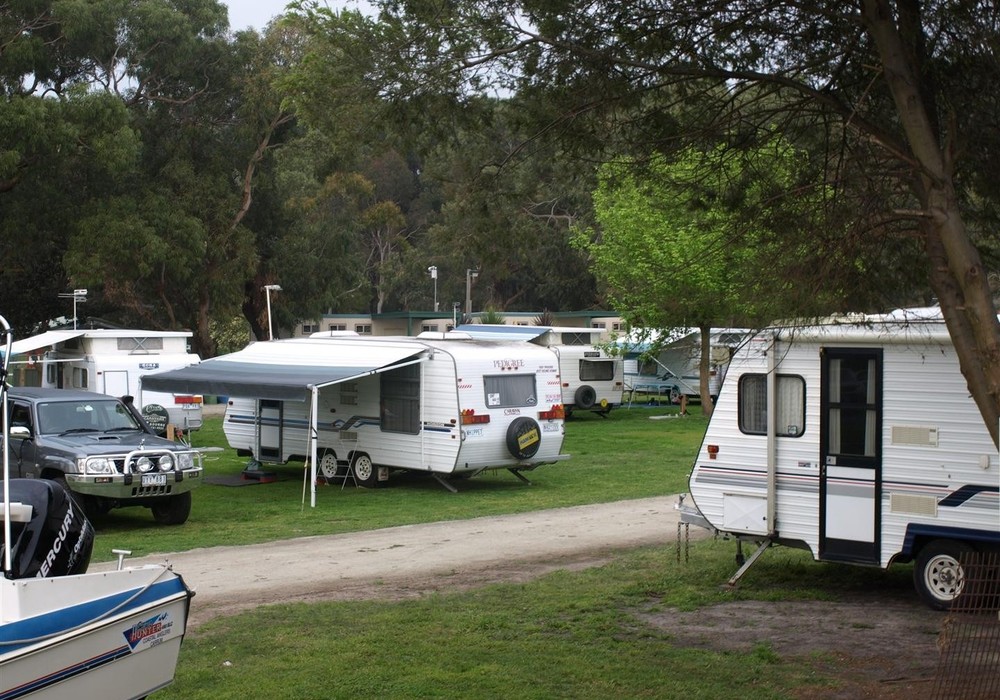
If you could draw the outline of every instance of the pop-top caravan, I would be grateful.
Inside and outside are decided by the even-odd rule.
[[[1000,548],[1000,468],[997,450],[969,393],[944,322],[937,309],[911,309],[888,314],[840,318],[807,327],[772,328],[757,335],[735,355],[688,483],[696,510],[682,503],[682,517],[761,545],[730,581],[734,583],[771,543],[807,548],[817,560],[886,567],[893,563],[913,561],[916,591],[931,606],[942,610],[962,591],[964,554]]]
[[[555,353],[558,359],[562,402],[569,417],[575,410],[596,412],[605,415],[621,403],[624,388],[623,363],[621,358],[609,355],[606,350],[597,344],[602,329],[544,326],[525,326],[494,324],[466,324],[456,327],[455,332],[466,334],[472,338],[488,340],[524,340],[546,348]]]
[[[193,334],[189,331],[156,331],[121,329],[80,329],[49,331],[13,343],[12,377],[17,385],[85,390],[116,396],[132,396],[149,424],[162,434],[168,423],[183,431],[196,430],[202,426],[202,395],[187,393],[143,391],[141,379],[151,373],[183,367],[199,362],[199,356],[188,351],[188,344]]]
[[[239,352],[205,361],[200,365],[150,378],[158,388],[199,388],[202,392],[230,395],[223,428],[230,446],[261,464],[305,460],[315,451],[316,459],[310,461],[327,478],[351,478],[360,485],[373,486],[386,479],[393,468],[427,472],[442,481],[448,476],[471,476],[488,469],[507,469],[516,474],[567,458],[560,452],[564,436],[564,412],[559,394],[557,358],[548,350],[526,343],[335,335],[254,343]]]

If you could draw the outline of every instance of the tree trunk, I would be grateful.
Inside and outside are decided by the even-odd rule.
[[[1000,434],[1000,324],[979,253],[967,234],[954,188],[952,151],[950,142],[940,143],[932,118],[935,110],[921,89],[919,57],[905,47],[915,45],[916,36],[903,36],[888,0],[862,0],[862,16],[881,57],[885,79],[893,98],[911,157],[910,165],[914,172],[912,187],[923,207],[923,217],[920,222],[931,267],[930,281],[936,293],[971,394],[996,444]],[[919,22],[907,22],[912,31],[919,31]]]

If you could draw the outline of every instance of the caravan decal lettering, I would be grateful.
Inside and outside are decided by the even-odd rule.
[[[509,416],[513,416],[520,415],[521,413],[520,409],[514,408],[509,408],[504,410],[504,415]]]
[[[139,363],[139,369],[146,370],[154,370],[159,369],[160,365],[159,363]]]
[[[504,359],[502,360],[495,360],[493,363],[494,367],[500,369],[505,370],[509,369],[514,370],[518,369],[524,366],[525,364],[524,360],[516,359]]]

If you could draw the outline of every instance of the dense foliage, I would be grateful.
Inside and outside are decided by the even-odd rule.
[[[199,353],[217,351],[211,328],[242,315],[257,338],[266,335],[264,284],[282,285],[272,307],[277,327],[326,312],[432,309],[430,266],[438,268],[438,294],[445,307],[463,297],[467,270],[476,269],[475,306],[505,311],[619,306],[620,314],[641,322],[674,323],[679,315],[730,319],[883,308],[937,300],[946,314],[971,390],[992,431],[1000,424],[1000,331],[990,283],[996,260],[998,107],[992,88],[999,74],[1000,10],[992,0],[855,0],[851,2],[640,0],[636,2],[381,0],[375,16],[303,0],[264,32],[229,32],[224,7],[214,0],[18,0],[0,4],[0,257],[0,289],[6,313],[22,332],[68,312],[69,303],[58,296],[81,286],[90,290],[84,313],[144,327],[193,328]],[[717,268],[695,273],[688,258],[707,243],[703,237],[677,236],[674,262],[692,283],[675,289],[635,282],[641,255],[599,255],[611,211],[627,218],[627,206],[646,240],[673,218],[715,231]],[[693,204],[714,178],[717,198],[692,220]],[[736,280],[722,296],[705,294],[724,275]],[[769,142],[796,155],[769,162]],[[594,191],[605,208],[605,221],[595,218]],[[578,231],[590,232],[585,246],[570,245]],[[648,309],[675,309],[653,322]]]

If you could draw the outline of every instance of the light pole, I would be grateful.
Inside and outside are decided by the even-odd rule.
[[[73,316],[74,330],[77,330],[77,303],[85,303],[88,292],[88,289],[75,289],[72,293],[58,294],[59,298],[72,298],[73,302]]]
[[[434,312],[438,312],[437,290],[438,268],[435,266],[431,266],[427,268],[433,281],[434,289],[434,304],[433,308]]]
[[[466,280],[466,315],[470,317],[471,321],[471,280],[479,276],[479,271],[476,269],[467,269]]]
[[[273,340],[273,336],[271,314],[271,304],[270,293],[273,291],[277,292],[282,290],[281,286],[276,284],[270,284],[263,287],[266,294],[266,298],[268,322],[268,326],[269,340]]]

